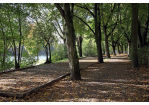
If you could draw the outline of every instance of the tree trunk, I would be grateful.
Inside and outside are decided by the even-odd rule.
[[[67,49],[67,47],[66,38],[65,38],[68,34],[66,23],[63,22],[63,34],[64,40],[63,38],[64,44],[64,48],[65,54],[65,58],[68,58]]]
[[[127,54],[129,58],[130,55],[130,43],[128,43],[128,51]]]
[[[103,63],[103,57],[102,53],[101,40],[101,35],[102,37],[101,32],[101,26],[100,28],[101,24],[100,12],[99,3],[98,5],[98,22],[99,20],[98,24],[98,28],[99,36],[98,41],[99,39],[99,46],[98,44],[99,52],[98,50],[99,55],[98,53],[99,57],[98,55],[98,61],[99,63]],[[96,19],[96,21],[97,21],[97,20]]]
[[[73,23],[73,7],[73,5],[71,9],[72,9],[71,11],[70,8],[70,4],[68,3],[64,3],[64,10],[61,8],[59,4],[55,4],[56,8],[57,7],[61,14],[64,18],[66,22],[68,31],[68,35],[66,36],[67,38],[67,49],[69,60],[69,66],[71,70],[70,71],[71,75],[69,76],[71,76],[71,80],[80,80],[81,78],[80,70],[79,67],[79,63],[78,56],[77,54],[75,41],[76,37]]]
[[[103,63],[103,60],[101,60],[101,54],[102,56],[101,48],[101,44],[100,39],[98,35],[99,34],[98,30],[98,26],[97,15],[97,3],[95,3],[95,39],[97,48],[98,60],[99,63]]]
[[[18,57],[18,66],[20,66],[21,62],[21,39],[22,35],[21,28],[21,20],[19,15],[19,24],[20,30],[19,28],[20,37],[19,44]]]
[[[49,57],[48,62],[51,63],[51,50],[50,43],[48,43],[49,49]]]
[[[120,54],[119,45],[118,43],[117,46],[117,53]]]
[[[127,53],[127,44],[124,45],[125,49],[125,53]]]
[[[123,53],[123,44],[122,42],[120,46],[121,48],[121,53]]]
[[[44,63],[48,63],[48,51],[47,44],[43,47],[45,47],[46,57],[46,62]]]
[[[3,42],[4,47],[3,52],[4,50],[3,55],[2,65],[1,66],[4,71],[5,71],[5,63],[6,51],[6,44],[5,35],[1,21],[0,19],[1,26],[1,30],[3,34],[3,38],[4,44]]]
[[[148,64],[147,62],[148,65],[147,66],[149,67],[149,54],[148,57]],[[149,42],[148,44],[148,54],[149,52]]]
[[[115,50],[115,46],[113,45],[112,44],[113,51],[113,55],[116,56]]]
[[[37,62],[39,60],[38,51],[37,53]]]
[[[83,41],[82,36],[79,36],[77,41],[78,47],[79,56],[82,57],[82,39]]]
[[[106,58],[110,58],[109,48],[108,41],[108,37],[106,33],[106,27],[104,25],[103,28],[105,39],[106,52]]]
[[[138,42],[137,44],[138,30],[138,7],[136,3],[132,3],[131,6],[132,4],[132,66],[133,68],[138,66],[138,50],[137,52],[138,46],[137,47]]]

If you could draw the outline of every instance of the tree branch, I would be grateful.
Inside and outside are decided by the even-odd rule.
[[[128,44],[130,42],[129,38],[126,33],[123,27],[121,25],[121,27],[124,32],[124,36],[126,37]]]
[[[84,3],[85,7],[81,6],[75,4],[75,6],[85,9],[94,17],[96,16],[89,10],[85,4]]]
[[[65,12],[64,11],[59,4],[60,3],[54,3],[54,4],[60,12],[64,19],[65,19]]]
[[[106,27],[107,26],[110,20],[111,16],[112,15],[114,10],[116,6],[115,2],[114,5],[113,9],[112,9],[110,14],[106,23]]]
[[[95,33],[89,25],[81,18],[75,15],[72,16],[74,16],[81,20],[84,24],[88,26],[89,28],[93,33],[95,36]]]
[[[59,24],[57,18],[56,21],[60,30],[63,35],[64,35],[64,33],[61,28]]]
[[[117,25],[116,23],[115,25],[112,29],[112,30],[107,36],[109,37],[113,32]]]
[[[57,32],[60,37],[64,40],[64,38],[62,37],[57,29],[54,24],[53,25]]]

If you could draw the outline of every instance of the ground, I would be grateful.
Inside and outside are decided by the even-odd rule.
[[[120,54],[115,57],[111,57],[111,59],[107,59],[106,58],[105,63],[94,63],[93,65],[89,66],[81,71],[81,76],[82,80],[76,81],[71,81],[69,77],[69,76],[60,80],[37,91],[23,98],[7,97],[0,97],[0,101],[6,101],[33,102],[51,102],[55,101],[66,102],[72,101],[83,102],[113,102],[142,102],[149,101],[149,69],[145,65],[141,65],[137,68],[132,69],[132,65],[126,54]]]

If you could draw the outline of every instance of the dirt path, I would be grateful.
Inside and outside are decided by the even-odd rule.
[[[145,101],[149,101],[149,69],[146,67],[142,65],[138,68],[132,69],[131,67],[131,63],[127,58],[126,54],[121,54],[111,58],[112,59],[105,60],[105,63],[99,64],[94,64],[83,70],[81,70],[81,76],[82,80],[78,81],[71,81],[69,77],[67,77],[53,84],[41,89],[35,93],[32,94],[22,99],[18,99],[10,97],[11,98],[1,97],[0,96],[0,100],[5,101],[23,101],[21,102],[28,101],[35,102],[39,101],[43,102],[48,101],[46,102],[57,101],[78,101],[90,101],[96,102],[113,101],[121,101],[119,102],[127,101],[125,102],[132,101],[139,101],[143,102]]]
[[[3,73],[0,74],[0,94],[24,94],[39,86],[43,85],[59,77],[60,76],[67,74],[70,72],[68,61],[63,62],[55,63],[41,65],[39,66],[35,66],[35,68],[31,68],[19,70],[11,72]],[[92,64],[96,63],[97,62],[96,57],[86,57],[88,58],[83,58],[79,60],[81,70],[87,67]]]

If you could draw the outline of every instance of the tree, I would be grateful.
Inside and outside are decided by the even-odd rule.
[[[106,53],[106,57],[109,58],[110,58],[110,55],[108,42],[108,38],[113,32],[116,27],[117,23],[117,21],[111,25],[109,26],[108,26],[109,23],[113,15],[114,11],[116,7],[116,4],[112,5],[114,4],[109,5],[111,4],[108,5],[107,3],[105,7],[104,6],[103,4],[102,10],[104,8],[108,6],[109,7],[111,7],[110,12],[109,14],[108,10],[106,16],[104,16],[103,10],[102,13],[102,19],[103,29],[105,40]],[[108,27],[110,27],[113,26],[114,24],[114,26],[110,32],[109,33],[108,35],[107,32]],[[107,19],[103,18],[105,17],[109,17]],[[108,21],[105,21],[106,20]]]
[[[77,41],[78,53],[79,51],[79,56],[82,57],[82,43],[83,39],[82,36],[78,36]]]
[[[147,41],[148,26],[149,22],[149,3],[145,4],[138,4],[139,6],[139,12],[138,25],[138,29],[139,43],[141,48],[145,47],[143,46],[148,46]]]
[[[23,50],[23,44],[22,46],[23,39],[23,35],[24,37],[23,32],[25,32],[21,29],[25,26],[26,26],[26,18],[28,15],[27,11],[24,9],[25,5],[23,4],[8,4],[7,7],[8,9],[9,7],[8,11],[7,16],[8,14],[8,19],[9,25],[11,36],[13,48],[13,52],[15,59],[15,69],[20,68],[21,63],[21,59]]]
[[[88,25],[88,27],[92,32],[94,35],[96,43],[97,49],[98,61],[99,63],[103,63],[102,49],[101,46],[101,34],[100,21],[101,21],[100,18],[100,9],[98,5],[100,5],[95,3],[94,6],[94,13],[92,12],[91,11],[84,3],[84,6],[75,5],[86,10],[90,13],[94,20],[95,30],[95,32],[90,26],[90,25],[81,18],[79,16],[73,15],[82,21],[87,27]]]
[[[133,68],[138,66],[138,53],[137,49],[138,49],[137,43],[138,31],[138,4],[134,3],[131,4],[132,8],[132,66]]]
[[[74,80],[80,80],[81,78],[80,70],[79,67],[79,63],[77,54],[75,45],[75,41],[76,37],[73,23],[73,12],[74,4],[71,4],[71,8],[70,9],[70,4],[66,3],[64,3],[64,9],[61,9],[63,8],[59,5],[61,4],[55,3],[55,5],[60,12],[63,17],[65,20],[67,27],[68,31],[68,35],[66,36],[67,38],[67,49],[69,60],[69,64],[71,71],[70,70],[71,75],[71,79]]]

